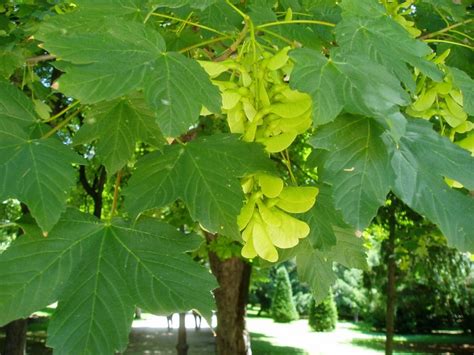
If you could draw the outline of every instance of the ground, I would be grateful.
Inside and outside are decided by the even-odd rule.
[[[248,318],[248,328],[251,333],[253,354],[262,355],[283,354],[287,355],[298,354],[356,354],[383,354],[384,338],[383,334],[372,332],[362,324],[357,324],[349,322],[339,322],[335,332],[321,333],[312,332],[307,325],[307,320],[300,320],[284,324],[274,323],[272,319],[252,316]],[[130,338],[130,345],[124,354],[128,355],[149,354],[176,354],[178,318],[176,314],[173,318],[173,328],[168,331],[166,317],[159,317],[148,315],[144,315],[143,319],[134,322]],[[396,336],[396,350],[400,353],[443,353],[470,354],[474,353],[474,337],[458,334],[433,334],[429,335]],[[212,331],[204,320],[201,329],[196,330],[193,315],[187,315],[186,322],[189,350],[189,355],[200,354],[214,354],[214,336]],[[44,345],[45,337],[44,326],[40,319],[31,325],[29,335],[29,345],[28,354],[40,355],[52,353]],[[2,339],[0,334],[0,349]]]

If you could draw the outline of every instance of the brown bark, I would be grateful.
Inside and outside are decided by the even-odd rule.
[[[6,337],[4,347],[2,354],[7,355],[25,355],[26,345],[27,319],[20,319],[11,322],[5,326],[5,331]]]
[[[395,210],[391,208],[389,218],[389,237],[387,243],[387,260],[388,264],[387,281],[387,293],[386,316],[386,334],[385,353],[389,355],[393,354],[395,327],[395,317],[396,295],[396,264],[395,255],[396,221]]]
[[[251,265],[240,258],[235,257],[221,261],[215,253],[209,252],[209,257],[211,269],[219,284],[219,288],[215,290],[214,294],[216,299],[217,311],[217,332],[216,341],[217,353],[220,355],[239,355],[248,354],[250,347],[250,343],[246,329],[245,318],[251,271]],[[207,234],[208,241],[217,237],[209,234]]]

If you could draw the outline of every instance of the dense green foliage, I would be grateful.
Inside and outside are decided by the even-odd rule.
[[[334,299],[332,292],[330,292],[328,296],[320,303],[318,304],[313,300],[310,307],[308,321],[310,327],[315,331],[321,332],[334,330],[336,327],[338,316],[336,305]]]
[[[293,301],[293,297],[292,290],[289,278],[288,273],[285,267],[281,267],[277,269],[275,289],[272,300],[271,311],[272,318],[277,322],[283,323],[292,321],[298,319],[298,314],[296,310],[295,305]]]
[[[205,232],[222,236],[247,259],[272,264],[295,257],[299,279],[309,285],[317,302],[324,299],[336,278],[333,263],[364,269],[367,265],[362,231],[368,226],[390,191],[440,228],[450,246],[474,252],[474,200],[468,191],[474,190],[474,147],[471,10],[467,1],[319,0],[266,1],[206,0],[197,1],[139,0],[11,0],[0,3],[0,200],[6,208],[19,210],[2,224],[9,247],[0,255],[0,326],[58,300],[58,306],[50,324],[48,344],[58,353],[72,352],[109,354],[125,349],[134,306],[160,314],[195,309],[210,315],[215,278],[187,254],[202,245]]]
[[[397,296],[396,321],[396,331],[403,333],[424,333],[436,329],[452,328],[470,330],[468,325],[472,320],[472,294],[474,290],[474,265],[468,256],[446,246],[445,238],[439,234],[433,226],[424,222],[414,212],[400,210],[398,216],[395,260],[397,264],[396,284]],[[369,254],[369,269],[364,275],[364,279],[357,287],[364,289],[367,302],[364,317],[377,328],[382,329],[385,323],[386,265],[384,261],[384,245],[387,232],[377,224],[372,230],[371,242],[373,245]]]

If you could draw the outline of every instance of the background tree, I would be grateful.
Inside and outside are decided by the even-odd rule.
[[[275,288],[272,300],[271,311],[272,318],[277,322],[286,323],[298,319],[298,314],[296,310],[295,305],[293,301],[293,295],[288,273],[285,267],[281,267],[277,269],[276,275],[276,279]]]
[[[318,304],[313,300],[311,304],[310,309],[308,321],[310,327],[315,331],[322,332],[327,331],[331,331],[335,329],[337,324],[338,315],[336,306],[332,292],[330,292],[328,296],[320,303]]]

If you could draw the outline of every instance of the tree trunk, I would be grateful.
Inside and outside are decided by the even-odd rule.
[[[178,355],[187,355],[189,346],[188,347],[187,341],[187,337],[185,321],[186,314],[187,313],[183,312],[179,314],[179,323],[178,338],[178,342],[176,346],[177,352]]]
[[[248,298],[249,287],[251,271],[251,265],[240,258],[235,257],[225,260],[220,260],[216,254],[209,252],[209,257],[211,269],[219,284],[219,288],[214,292],[216,300],[217,310],[217,335],[216,339],[217,353],[220,355],[243,355],[250,353],[250,342],[245,322],[246,306]],[[209,234],[207,235],[208,241],[217,237]]]
[[[385,353],[389,355],[393,354],[393,344],[395,329],[395,317],[396,295],[396,260],[395,253],[396,223],[395,208],[390,209],[389,222],[389,237],[387,243],[387,249],[388,275],[387,293],[386,316],[386,334]]]
[[[6,337],[3,352],[4,355],[25,355],[26,345],[27,319],[20,319],[11,322],[5,326]]]

